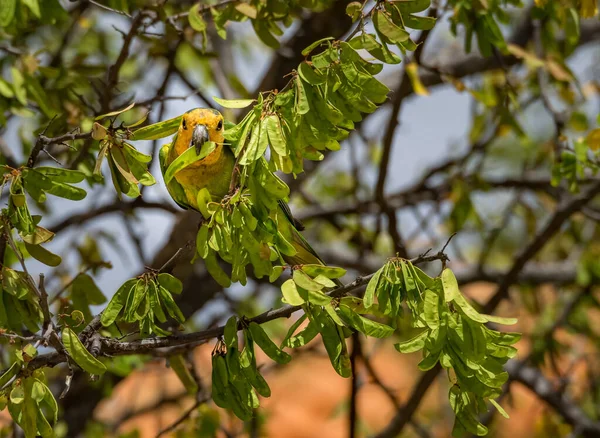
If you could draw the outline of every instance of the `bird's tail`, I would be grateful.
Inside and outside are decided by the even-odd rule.
[[[297,229],[296,227],[293,227],[292,232],[292,244],[297,252],[292,256],[284,256],[285,262],[291,265],[315,264],[326,265],[326,264]],[[339,288],[344,284],[338,279],[332,279]]]

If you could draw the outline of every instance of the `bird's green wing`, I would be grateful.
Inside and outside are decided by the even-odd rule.
[[[185,209],[191,208],[187,202],[187,198],[183,188],[176,180],[174,177],[166,186],[169,193],[174,201],[181,207]],[[161,172],[164,178],[168,167],[170,163],[168,159],[170,147],[171,147],[173,143],[169,144],[165,144],[160,150],[159,155],[159,161]]]
[[[323,261],[302,235],[300,231],[305,228],[299,221],[294,218],[286,202],[278,201],[280,211],[283,216],[278,215],[278,228],[285,238],[292,243],[297,252],[294,256],[284,256],[286,262],[292,265],[311,264],[319,264],[326,265]]]

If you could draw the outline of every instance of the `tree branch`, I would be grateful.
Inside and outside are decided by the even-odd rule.
[[[505,364],[504,369],[509,373],[512,380],[521,383],[535,393],[539,398],[545,402],[564,418],[567,423],[573,426],[574,429],[573,436],[579,436],[591,438],[600,436],[600,422],[591,420],[570,398],[563,393],[557,390],[551,382],[545,378],[539,370],[516,360],[510,360]]]
[[[193,348],[211,339],[223,336],[225,326],[217,327],[193,333],[183,334],[164,337],[147,338],[138,340],[124,342],[111,338],[99,337],[101,349],[97,352],[99,356],[106,355],[153,354],[157,356],[167,356],[171,354],[169,348],[185,346],[189,348]],[[301,310],[301,306],[294,306],[286,305],[277,309],[272,309],[248,320],[260,324],[280,318],[287,318],[297,311]],[[27,369],[31,371],[43,367],[52,367],[67,360],[65,355],[54,352],[39,356],[30,362]],[[331,297],[341,297],[367,284],[374,274],[358,277],[352,282],[328,292]],[[97,315],[81,333],[80,338],[84,344],[101,327],[100,315]],[[418,264],[447,259],[446,255],[441,251],[434,255],[423,254],[409,261],[414,264]],[[239,325],[238,329],[243,328]]]

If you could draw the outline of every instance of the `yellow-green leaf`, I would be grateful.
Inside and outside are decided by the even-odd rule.
[[[412,62],[406,65],[406,72],[412,85],[415,94],[423,96],[428,96],[429,92],[425,86],[421,82],[418,72],[418,64]]]
[[[246,108],[256,101],[253,99],[224,99],[216,97],[213,97],[213,100],[218,104],[225,108],[235,109]]]
[[[140,140],[154,140],[166,137],[175,133],[178,129],[181,122],[181,116],[173,118],[143,127],[134,131],[130,139],[135,141]]]
[[[30,255],[37,260],[49,266],[54,267],[59,266],[62,260],[61,257],[55,254],[44,248],[40,245],[33,245],[29,243],[24,242],[26,248]]]
[[[106,370],[106,366],[92,355],[81,342],[75,332],[66,326],[62,331],[62,342],[70,357],[84,370],[93,375],[102,375]]]
[[[97,121],[106,118],[114,116],[118,116],[118,115],[130,110],[135,106],[135,102],[134,102],[122,109],[114,111],[104,114],[98,116],[93,120]]]

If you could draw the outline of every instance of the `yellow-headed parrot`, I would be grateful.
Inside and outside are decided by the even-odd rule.
[[[164,176],[170,164],[189,148],[195,148],[198,155],[206,142],[213,142],[217,145],[214,150],[202,159],[178,171],[167,185],[167,189],[175,202],[184,209],[191,208],[198,211],[197,197],[200,190],[206,188],[210,193],[214,201],[219,201],[228,194],[235,162],[234,154],[228,145],[224,144],[224,120],[219,111],[212,109],[197,108],[187,112],[182,116],[179,128],[171,143],[161,148],[159,157],[161,170]],[[300,232],[302,228],[301,224],[294,219],[286,203],[280,200],[276,221],[279,230],[294,247],[297,252],[292,256],[284,256],[285,262],[291,265],[312,264],[325,264],[302,236]]]

